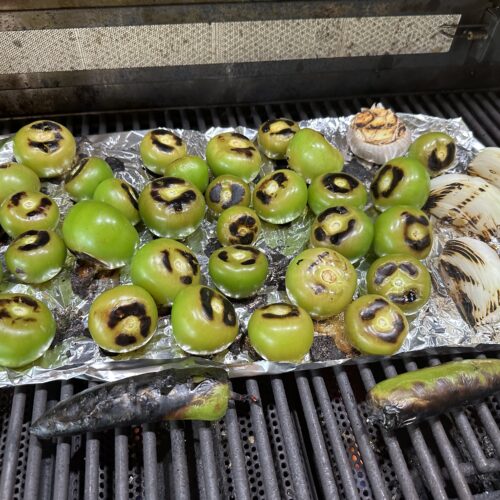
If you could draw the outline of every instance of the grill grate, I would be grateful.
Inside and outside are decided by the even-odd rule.
[[[280,499],[355,498],[395,499],[500,498],[500,405],[495,396],[481,403],[394,433],[389,433],[366,424],[365,393],[376,382],[399,373],[450,360],[449,356],[429,357],[413,355],[402,360],[375,362],[362,365],[252,379],[236,379],[232,381],[234,391],[252,393],[261,398],[261,405],[238,404],[217,424],[175,422],[124,429],[43,443],[29,436],[29,424],[58,401],[93,384],[76,381],[0,390],[0,499],[146,499],[177,498]],[[160,126],[204,129],[210,126],[245,125],[253,128],[269,116],[284,115],[296,119],[347,114],[378,101],[399,110],[448,117],[462,117],[480,140],[487,146],[500,144],[500,92],[395,96],[316,102],[284,103],[241,107],[218,107],[202,109],[134,111],[54,117],[80,135]],[[32,119],[13,118],[0,121],[0,132],[10,133]],[[500,349],[489,354],[500,358]]]

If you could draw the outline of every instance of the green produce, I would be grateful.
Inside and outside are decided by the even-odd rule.
[[[292,259],[287,269],[285,283],[288,296],[293,303],[301,307],[315,319],[324,319],[340,313],[352,300],[357,284],[357,277],[356,272],[350,261],[334,250],[327,248],[313,248],[305,250]]]
[[[109,269],[120,268],[130,261],[139,243],[139,237],[134,227],[122,213],[110,205],[94,200],[85,200],[78,203],[71,208],[65,218],[62,228],[63,238],[67,247],[78,259],[87,260]]]
[[[239,327],[237,315],[231,302],[218,292],[208,287],[199,285],[193,285],[182,290],[176,297],[172,306],[171,319],[174,337],[181,348],[188,353],[198,355],[208,355],[220,352],[227,348],[236,338]]]
[[[343,206],[352,206],[356,208],[363,209],[367,201],[367,193],[365,188],[359,180],[345,173],[328,173],[314,177],[308,190],[308,204],[312,211],[317,215],[332,206],[342,205]]]
[[[64,264],[66,257],[66,247],[63,240],[54,231],[46,230],[30,230],[17,237],[9,246],[5,254],[5,260],[7,268],[15,277],[19,281],[25,283],[43,283],[55,277],[61,270]]]
[[[292,221],[302,214],[307,204],[307,186],[304,180],[297,174],[290,170],[282,169],[273,172],[262,178],[255,187],[253,194],[253,205],[256,212],[261,219],[274,224],[284,224]]]
[[[39,192],[23,191],[11,195],[5,200],[0,207],[0,223],[2,227],[9,236],[14,238],[26,231],[31,230],[51,230],[55,229],[59,221],[59,210],[57,205],[51,197]]]
[[[206,150],[206,160],[215,177],[228,174],[233,175],[242,179],[246,182],[250,182],[257,177],[261,167],[262,159],[260,153],[251,141],[243,135],[235,132],[220,133],[214,137],[208,142]]]
[[[167,169],[170,164],[176,160],[187,155],[187,147],[185,142],[175,134],[169,130],[163,128],[159,128],[148,132],[140,143],[140,152],[141,158],[146,168],[156,175],[164,176],[167,175]]]
[[[391,160],[382,166],[378,171],[372,183],[370,188],[375,207],[380,211],[396,205],[406,205],[418,208],[422,208],[428,198],[430,189],[430,180],[428,172],[420,162],[411,158],[399,157]]]
[[[368,271],[367,276],[367,288],[369,293],[381,295],[395,304],[406,314],[413,314],[423,307],[427,302],[430,296],[432,288],[430,274],[420,261],[411,256],[402,254],[395,254],[382,257],[373,262]]]
[[[275,303],[258,309],[253,312],[248,324],[248,332],[250,343],[259,355],[268,361],[279,361],[300,362],[309,351],[313,342],[314,328],[312,320],[305,310],[296,306],[284,303]]]
[[[68,129],[59,123],[47,120],[38,120],[23,127],[15,134],[13,142],[13,150],[16,161],[30,168],[41,178],[47,178],[58,177],[69,171],[73,163],[76,152],[76,143],[74,137]]]
[[[463,407],[481,400],[500,391],[500,361],[495,359],[470,359],[450,362],[401,374],[377,384],[368,393],[368,402],[375,420],[379,421],[386,429],[394,429],[410,424],[417,423],[427,418],[438,415],[456,407]]]
[[[430,132],[422,135],[415,140],[411,145],[408,152],[408,156],[416,159],[424,165],[433,177],[439,174],[450,167],[454,162],[456,154],[456,145],[454,139],[445,133],[439,132]]]
[[[373,246],[375,253],[379,256],[383,256],[389,254],[404,254],[413,256],[419,259],[424,259],[429,253],[432,247],[433,238],[431,222],[424,212],[413,207],[407,206],[397,206],[389,209],[384,212],[377,217],[374,227],[375,231]]]
[[[200,281],[200,270],[198,261],[194,253],[186,245],[171,239],[160,238],[151,241],[142,246],[133,257],[131,262],[130,271],[132,282],[148,291],[159,305],[170,305],[181,290],[192,284],[197,285]]]
[[[108,204],[114,207],[122,213],[134,225],[140,221],[140,217],[138,207],[138,193],[130,184],[120,179],[111,178],[105,180],[98,185],[93,196],[94,200],[100,201]]]
[[[192,184],[182,179],[173,177],[163,177],[148,183],[139,196],[139,211],[142,219],[151,232],[157,236],[179,239],[187,237],[194,232],[201,223],[204,217],[206,207],[204,198],[200,191]]]
[[[290,140],[299,129],[299,125],[292,120],[284,118],[279,118],[277,119],[272,119],[265,122],[259,127],[257,139],[260,147],[266,156],[271,159],[285,159],[287,147]]]
[[[12,162],[0,164],[0,205],[8,196],[18,192],[27,191],[35,192],[40,190],[40,179],[31,169],[21,164]]]
[[[209,260],[209,273],[214,283],[219,290],[229,297],[238,299],[250,297],[256,294],[262,286],[266,280],[269,266],[267,258],[261,251],[254,247],[241,245],[234,245],[221,248],[212,253]]]
[[[373,238],[374,231],[371,219],[363,212],[357,208],[346,206],[335,206],[327,209],[318,215],[312,224],[310,240],[311,247],[327,247],[335,250],[353,262],[357,261],[367,253],[370,248]]]
[[[113,171],[106,161],[97,157],[88,157],[80,160],[72,170],[68,178],[65,183],[65,189],[73,200],[78,201],[86,199],[92,199],[95,191],[98,185],[105,180],[113,177]]]
[[[117,353],[131,352],[145,345],[152,337],[157,327],[158,313],[154,300],[148,292],[140,287],[133,285],[121,285],[100,294],[91,305],[88,317],[88,327],[94,341],[102,348],[107,351]]]
[[[34,361],[44,354],[51,344],[56,332],[56,323],[51,312],[45,304],[28,295],[16,293],[2,293],[0,297],[0,366],[11,368],[17,368],[28,364]]]
[[[319,175],[331,172],[339,172],[343,169],[344,160],[342,155],[339,150],[330,144],[322,134],[309,128],[305,128],[298,131],[293,137],[288,144],[286,155],[288,160],[289,166],[309,182]]]
[[[408,333],[408,323],[404,314],[396,305],[379,295],[368,294],[360,297],[347,306],[345,314],[345,338],[355,348],[363,354],[372,355],[390,355],[399,350]]]
[[[201,158],[197,156],[189,156],[189,155],[178,159],[171,163],[166,169],[165,175],[171,177],[177,177],[192,183],[204,194],[209,182],[209,168],[206,162]]]
[[[227,209],[233,206],[249,206],[251,198],[250,188],[247,183],[240,178],[233,175],[221,175],[212,180],[208,186],[205,193],[205,199],[209,208],[218,214]]]
[[[254,244],[261,230],[261,223],[255,211],[247,207],[239,206],[233,206],[223,211],[220,215],[217,221],[216,231],[218,240],[223,246],[241,244],[248,245]]]

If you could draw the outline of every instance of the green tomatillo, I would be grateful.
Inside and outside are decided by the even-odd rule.
[[[265,121],[259,128],[257,139],[258,139],[258,143],[265,156],[271,159],[285,159],[287,147],[290,140],[299,129],[298,124],[292,120],[284,118],[279,118]]]
[[[105,180],[113,177],[113,171],[106,161],[97,157],[88,157],[80,160],[71,171],[65,183],[65,189],[74,201],[80,201],[86,199],[92,199],[95,191],[98,185]]]
[[[251,199],[250,189],[247,183],[240,178],[233,175],[221,175],[212,180],[208,186],[205,193],[205,199],[208,206],[212,211],[218,214],[230,207],[239,205],[244,206],[249,206]]]
[[[171,177],[177,177],[183,179],[192,183],[204,194],[209,182],[209,168],[205,160],[197,156],[193,156],[187,155],[172,162],[166,169],[165,175]]]
[[[256,241],[261,229],[261,224],[259,219],[254,210],[243,206],[233,206],[223,211],[220,215],[217,221],[216,231],[218,240],[223,246],[240,244],[245,245],[252,245]]]
[[[456,145],[454,139],[446,133],[440,132],[428,132],[417,138],[411,145],[408,152],[408,157],[415,158],[423,164],[427,169],[430,175],[433,177],[448,169],[452,165],[455,160],[456,154]]]
[[[100,201],[108,204],[114,207],[122,213],[134,225],[138,223],[140,219],[138,200],[138,192],[128,183],[120,179],[111,178],[105,180],[98,185],[93,196],[94,200]]]
[[[162,176],[167,175],[167,167],[176,160],[187,155],[187,147],[183,139],[178,136],[171,131],[163,128],[158,128],[148,132],[140,143],[140,155],[145,167],[153,173]]]
[[[39,177],[29,168],[19,163],[11,162],[0,164],[0,205],[9,195],[24,191],[28,191],[35,192],[39,191],[41,186]]]

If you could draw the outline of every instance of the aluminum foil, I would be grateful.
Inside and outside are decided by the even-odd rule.
[[[52,346],[43,357],[22,370],[0,369],[0,386],[46,382],[51,380],[81,377],[103,380],[112,380],[161,368],[167,363],[184,364],[186,355],[173,340],[168,313],[160,318],[157,331],[150,342],[141,349],[128,354],[108,356],[92,340],[87,329],[87,313],[94,297],[104,290],[130,281],[129,268],[125,267],[120,272],[94,280],[83,297],[73,292],[72,277],[75,261],[70,256],[63,271],[47,284],[37,286],[23,285],[7,280],[0,285],[3,292],[22,292],[30,294],[45,302],[57,318],[58,330]],[[268,303],[287,300],[284,285],[284,276],[289,260],[308,245],[309,228],[314,216],[305,211],[298,219],[285,226],[274,226],[264,223],[257,245],[270,259],[270,271],[267,281],[258,295],[250,299],[233,302],[240,320],[240,335],[228,350],[209,359],[209,363],[225,365],[232,376],[280,373],[291,370],[326,366],[359,360],[343,353],[342,346],[342,318],[317,323],[314,347],[301,364],[267,362],[259,359],[248,344],[245,333],[248,320],[254,309]],[[410,319],[411,329],[400,353],[425,349],[500,343],[500,332],[492,326],[474,330],[462,319],[455,305],[448,295],[437,270],[437,258],[446,239],[459,235],[453,228],[436,224],[436,236],[432,251],[426,262],[432,274],[434,287],[431,299],[425,307]],[[152,177],[143,169],[139,154],[139,144],[146,131],[131,131],[85,137],[79,140],[78,151],[80,156],[97,156],[107,159],[117,177],[125,180],[140,190]],[[455,138],[457,145],[457,160],[450,172],[463,172],[470,161],[483,146],[474,136],[461,119],[444,119],[422,115],[399,114],[415,137],[430,130],[446,132]],[[369,186],[377,167],[352,156],[346,142],[346,131],[352,116],[301,121],[300,126],[318,130],[342,152],[346,161],[345,171],[357,177]],[[198,257],[206,284],[212,285],[207,271],[208,257],[219,246],[215,234],[215,218],[208,213],[200,228],[185,241]],[[189,130],[173,130],[188,143],[188,154],[203,156],[208,140],[216,134],[233,129],[211,128],[205,133]],[[72,204],[61,183],[45,182],[42,189],[56,199],[63,217]],[[13,160],[11,137],[0,138],[0,162]],[[365,276],[370,262],[363,260],[357,265],[359,277],[358,295],[365,291]],[[256,130],[240,127],[235,130],[255,140]],[[144,227],[138,226],[142,243],[153,237]],[[263,174],[271,171],[277,165],[268,160],[263,166]],[[6,249],[5,244],[0,250],[2,256]]]

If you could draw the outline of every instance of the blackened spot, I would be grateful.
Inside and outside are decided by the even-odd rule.
[[[56,133],[54,140],[44,141],[34,141],[28,138],[28,143],[30,147],[41,150],[43,152],[48,154],[56,152],[60,147],[60,142],[62,138],[61,134]]]
[[[324,241],[326,238],[326,234],[324,230],[320,227],[317,227],[314,231],[314,236],[317,241]]]
[[[62,131],[62,128],[55,122],[45,120],[43,121],[37,122],[31,125],[31,128],[37,130],[46,131],[44,132],[51,131]]]
[[[229,187],[231,192],[231,195],[230,199],[221,204],[221,208],[226,209],[232,206],[236,205],[242,201],[244,197],[246,192],[244,186],[236,182],[232,182]],[[210,190],[209,196],[210,200],[214,203],[218,204],[221,202],[222,186],[219,182]]]
[[[468,282],[472,284],[477,284],[474,278],[464,272],[457,266],[442,259],[440,264],[445,270],[448,275],[452,278],[457,281]]]
[[[289,310],[283,314],[279,314],[267,312],[264,312],[262,315],[263,318],[272,319],[285,319],[293,317],[297,317],[300,316],[300,312],[298,308],[294,306],[287,304],[278,304],[282,308],[286,308]],[[261,309],[265,310],[269,308],[273,308],[274,304]]]
[[[1,308],[0,311],[0,319],[9,318],[11,318],[11,316],[9,312],[5,308]]]
[[[137,301],[115,308],[109,313],[108,320],[108,325],[110,328],[114,328],[123,320],[128,317],[133,316],[137,317],[139,319],[140,327],[140,332],[143,337],[147,337],[151,323],[151,319],[148,315],[144,304]]]
[[[251,265],[255,264],[256,260],[257,259],[250,258],[252,259],[248,259],[242,262],[241,261],[241,265],[247,266],[245,265]]]
[[[256,259],[260,254],[260,252],[259,250],[255,248],[250,246],[236,245],[234,247],[235,249],[251,253],[255,256]]]
[[[19,192],[10,197],[10,204],[13,206],[18,206],[22,198],[23,198],[28,194],[25,192]]]
[[[283,172],[275,172],[277,173],[273,174],[271,178],[281,187],[288,181],[288,179],[287,175]]]
[[[200,291],[200,299],[203,310],[205,314],[209,320],[214,320],[214,314],[211,302],[213,297],[215,296],[214,292],[210,288],[206,287],[202,287]]]
[[[34,236],[36,235],[36,238],[34,242],[25,244],[18,247],[19,250],[24,251],[31,251],[44,246],[50,241],[50,236],[48,232],[43,230],[40,231],[32,230],[22,234],[18,239],[23,239],[27,237]]]
[[[250,146],[246,147],[237,147],[231,148],[231,151],[241,154],[247,157],[247,158],[251,158],[256,150],[253,146]]]
[[[242,215],[235,221],[229,225],[229,230],[231,234],[235,236],[238,235],[239,231],[239,227],[243,226],[251,229],[252,228],[254,227],[256,223],[255,219],[251,216],[246,215]]]
[[[249,232],[242,236],[240,236],[237,241],[243,244],[247,244],[248,245],[252,243],[255,235],[254,234],[254,233]]]
[[[90,159],[88,157],[86,158],[82,158],[72,170],[70,173],[68,177],[68,181],[72,180],[77,177],[84,168]]]
[[[222,189],[222,185],[220,183],[216,183],[211,189],[209,193],[209,197],[212,202],[217,204],[220,202]]]
[[[394,315],[393,320],[392,330],[382,333],[378,331],[377,337],[381,338],[381,340],[393,343],[397,342],[400,334],[403,332],[405,327],[402,316],[397,311]],[[389,305],[384,299],[376,299],[361,310],[359,314],[361,319],[368,322],[374,319],[377,312],[389,306]]]
[[[181,193],[175,198],[171,200],[166,200],[161,196],[160,189],[170,187],[174,185],[184,184],[185,180],[169,177],[158,179],[152,182],[150,196],[156,201],[174,209],[175,212],[181,212],[188,206],[196,200],[196,194],[193,190],[189,189]]]
[[[135,336],[122,333],[119,333],[115,338],[115,342],[117,345],[125,347],[126,346],[133,344],[137,342],[137,338]]]
[[[389,305],[385,300],[381,299],[375,299],[361,310],[359,314],[361,319],[364,321],[370,321],[374,319],[377,312],[389,306]]]
[[[359,181],[349,175],[341,173],[331,173],[323,176],[322,181],[323,186],[329,191],[333,193],[345,193],[349,192],[353,190],[359,186]],[[346,181],[349,186],[347,187],[339,186],[335,181],[338,179],[342,179]]]
[[[257,190],[256,193],[256,197],[260,200],[262,204],[267,205],[271,202],[273,198],[265,192],[262,190]]]
[[[27,306],[32,308],[35,311],[37,311],[39,307],[37,301],[29,297],[25,296],[16,296],[13,298],[14,302],[21,303]]]
[[[225,262],[229,261],[228,260],[228,255],[227,251],[224,250],[220,252],[219,251],[218,258],[221,260]]]
[[[167,145],[161,142],[158,138],[158,136],[163,136],[168,135],[174,138],[176,146],[182,146],[182,139],[170,131],[163,129],[156,129],[151,132],[151,140],[154,145],[162,152],[169,153],[173,152],[175,148],[172,146]]]
[[[232,138],[233,137],[248,141],[248,138],[245,136],[239,133],[233,132],[231,134]]]
[[[11,167],[12,163],[2,163],[4,164],[0,164],[0,169],[6,169]]]
[[[348,213],[349,209],[343,206],[333,206],[335,207],[330,207],[325,210],[319,215],[317,219],[320,223],[324,221],[329,215],[333,214],[344,215]]]
[[[431,238],[430,234],[426,234],[418,240],[413,239],[409,233],[411,225],[417,223],[426,227],[430,226],[429,220],[423,215],[417,217],[405,211],[402,215],[404,218],[405,227],[404,234],[405,241],[407,245],[411,248],[416,251],[421,251],[427,248],[431,245]]]
[[[230,301],[225,298],[223,298],[223,320],[224,324],[228,326],[232,326],[236,325],[236,316],[234,308]]]
[[[270,136],[271,135],[277,135],[285,137],[290,137],[294,135],[296,133],[295,132],[292,128],[288,127],[286,127],[275,132],[271,132]]]
[[[447,150],[445,158],[442,160],[439,159],[437,155],[437,150],[435,149],[432,151],[428,159],[428,168],[434,172],[438,172],[443,169],[447,168],[451,163],[455,157],[456,147],[454,142],[451,142],[446,145],[446,150]]]
[[[468,260],[473,262],[484,266],[485,262],[466,245],[461,242],[457,240],[452,240],[447,242],[443,251],[443,255],[453,255],[453,253],[457,253],[461,255]]]
[[[403,262],[399,264],[399,268],[412,277],[414,277],[418,275],[419,274],[419,270],[418,269],[413,263],[409,262]]]
[[[42,197],[40,201],[38,207],[31,211],[26,214],[27,218],[35,217],[44,213],[52,206],[52,202],[49,198],[45,197]]]
[[[378,267],[375,273],[374,284],[379,285],[384,282],[386,278],[392,275],[397,269],[397,265],[393,262],[389,262]]]
[[[198,273],[199,265],[197,260],[195,256],[189,252],[183,251],[185,250],[176,249],[177,252],[183,256],[186,261],[187,261],[191,268],[193,275],[195,275]]]
[[[172,272],[172,268],[170,260],[170,256],[169,251],[165,249],[161,252],[163,256],[162,258],[162,262],[167,271],[171,273]]]
[[[390,197],[394,190],[398,185],[404,177],[404,171],[399,167],[388,164],[381,168],[380,172],[377,176],[372,185],[372,192],[375,198],[376,198],[380,195],[386,198]],[[390,172],[391,178],[391,182],[389,186],[383,191],[379,192],[379,182]]]
[[[330,241],[332,245],[338,245],[353,232],[356,225],[356,220],[354,219],[350,219],[347,224],[347,228],[344,230],[330,236]]]
[[[325,286],[324,286],[321,284],[316,283],[312,283],[311,282],[310,287],[315,295],[319,295],[325,292],[326,290]]]
[[[108,163],[112,170],[116,172],[125,170],[125,166],[124,162],[120,159],[115,157],[105,157],[105,161]]]
[[[137,210],[138,208],[138,194],[136,190],[131,186],[123,182],[120,185],[128,197],[133,207]]]
[[[181,276],[180,279],[181,283],[188,285],[192,284],[192,277],[188,276]]]
[[[475,326],[476,322],[476,318],[474,316],[474,305],[468,296],[464,291],[459,291],[459,305],[462,313],[466,320],[471,326]]]
[[[418,294],[412,289],[411,289],[401,294],[390,294],[388,295],[388,299],[392,302],[396,304],[401,305],[409,304],[415,302],[418,298]]]

